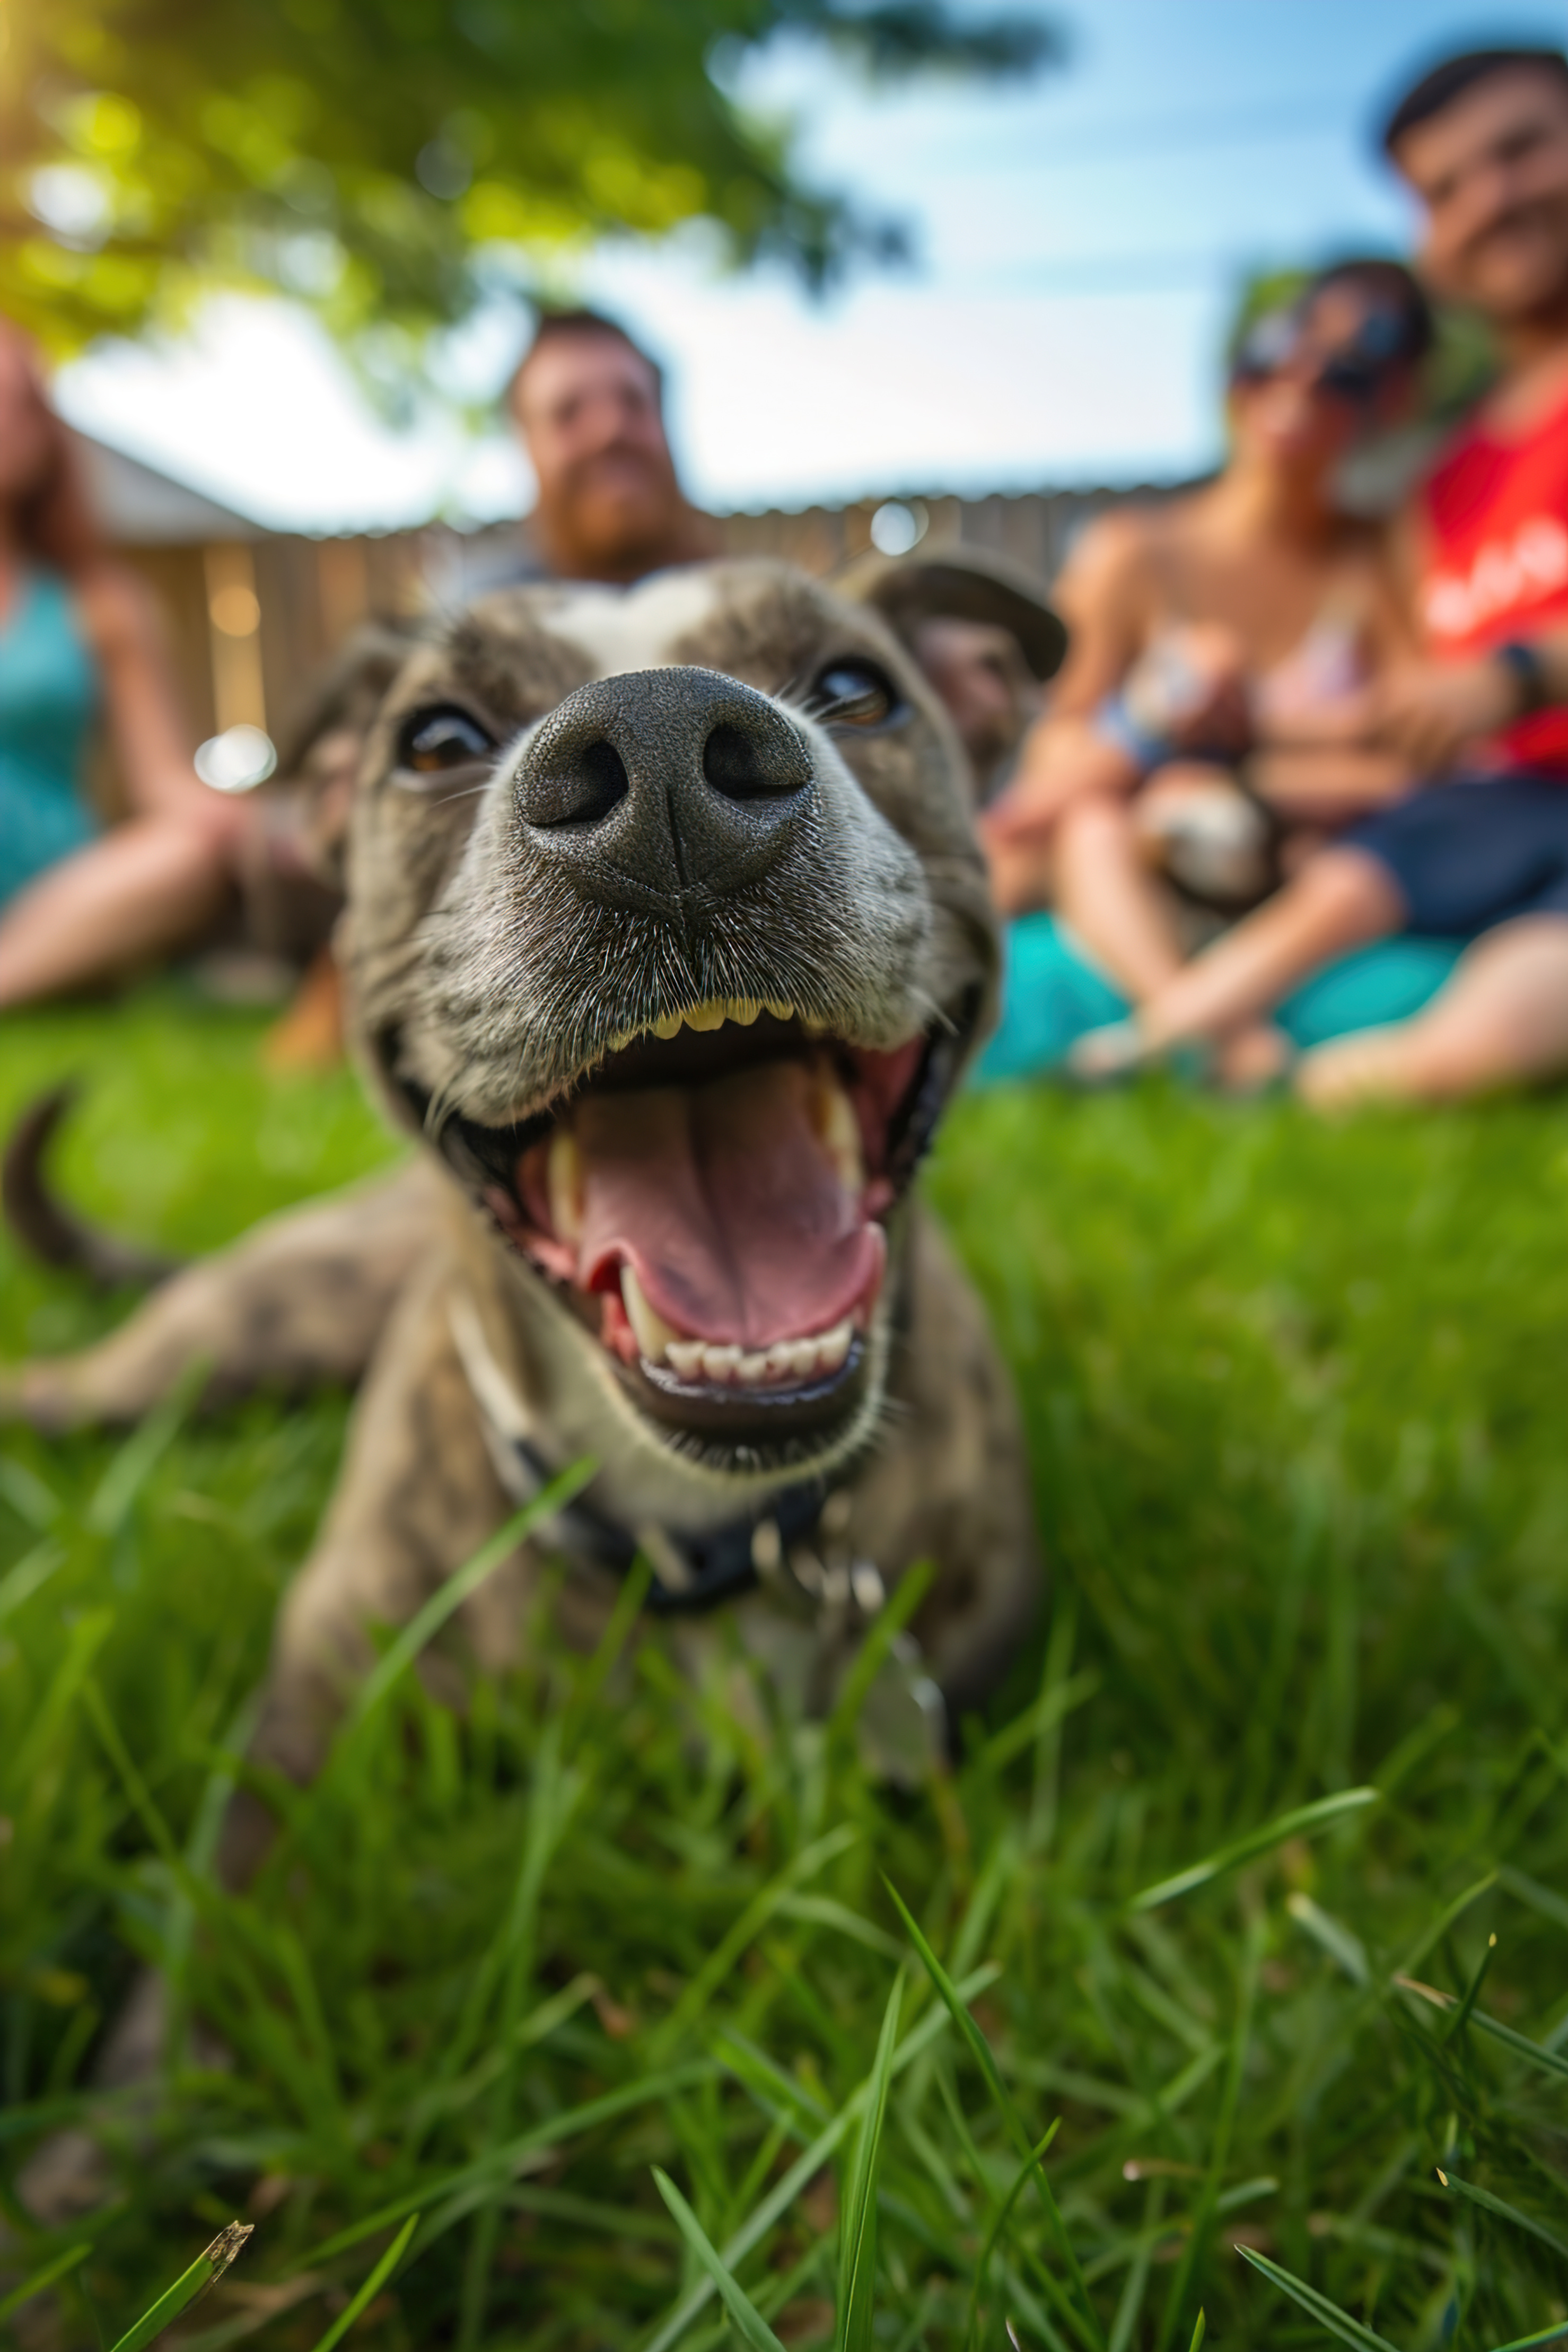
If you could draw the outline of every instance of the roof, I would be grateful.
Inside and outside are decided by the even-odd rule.
[[[251,541],[271,536],[263,525],[133,457],[89,435],[68,427],[81,457],[93,509],[110,542],[134,546],[201,544],[216,541]]]

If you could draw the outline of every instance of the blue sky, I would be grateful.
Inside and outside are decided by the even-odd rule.
[[[1053,11],[1069,37],[1069,60],[1021,88],[931,80],[878,92],[821,55],[784,47],[748,74],[747,97],[792,113],[804,128],[802,161],[816,176],[907,221],[915,250],[910,268],[860,275],[816,305],[780,272],[737,279],[718,271],[700,235],[657,251],[610,247],[588,258],[578,289],[628,320],[671,367],[673,436],[694,494],[717,508],[788,504],[900,490],[977,490],[1171,477],[1200,468],[1217,449],[1217,354],[1239,282],[1254,268],[1409,244],[1409,209],[1372,150],[1371,130],[1387,91],[1443,49],[1511,38],[1562,41],[1568,27],[1561,7],[1397,0],[1073,0]],[[61,399],[74,420],[286,527],[323,530],[396,525],[445,506],[489,515],[524,510],[532,492],[524,466],[499,436],[473,445],[441,415],[395,436],[370,415],[313,327],[275,306],[224,302],[180,350],[100,352],[67,372]],[[467,393],[488,393],[515,357],[517,321],[502,314],[476,324],[452,362]]]

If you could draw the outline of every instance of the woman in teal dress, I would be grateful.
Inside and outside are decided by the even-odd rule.
[[[30,1002],[113,974],[201,933],[223,906],[247,815],[196,778],[152,600],[137,576],[110,559],[90,520],[68,435],[50,407],[30,344],[16,327],[0,319],[0,1007]],[[130,804],[126,821],[104,831],[84,791],[88,744],[100,723],[107,727]]]

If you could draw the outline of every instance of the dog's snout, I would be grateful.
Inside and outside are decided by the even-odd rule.
[[[763,695],[720,673],[695,667],[670,667],[596,680],[566,698],[535,731],[513,780],[517,814],[552,860],[572,869],[586,888],[647,900],[693,887],[732,887],[761,872],[785,851],[812,796],[815,780],[808,743],[782,711]]]

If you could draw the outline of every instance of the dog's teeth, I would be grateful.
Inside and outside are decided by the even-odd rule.
[[[802,1024],[808,1035],[813,1037],[820,1037],[828,1034],[830,1030],[830,1024],[820,1018],[810,1015],[801,1015]]]
[[[724,1002],[710,1002],[686,1009],[684,1017],[686,1024],[695,1031],[704,1033],[716,1030],[723,1025],[727,1016],[727,1009]]]
[[[743,1352],[739,1347],[732,1344],[709,1344],[705,1346],[703,1353],[703,1370],[707,1379],[721,1386],[730,1384],[741,1363]]]
[[[767,1349],[764,1360],[768,1377],[774,1381],[793,1375],[795,1365],[795,1342],[776,1342]]]
[[[672,1368],[681,1379],[690,1381],[700,1378],[704,1369],[704,1360],[706,1350],[705,1343],[699,1340],[681,1341],[673,1339],[666,1344],[666,1357]]]
[[[748,998],[729,999],[727,1008],[727,1018],[738,1025],[748,1026],[753,1024],[758,1017],[762,1009],[760,1001]]]
[[[583,1170],[580,1151],[570,1129],[559,1127],[551,1137],[547,1164],[547,1189],[551,1223],[557,1239],[574,1244],[580,1241],[583,1226]]]
[[[842,1365],[848,1354],[852,1336],[852,1322],[847,1318],[827,1333],[819,1336],[815,1342],[818,1369],[824,1373],[836,1370]]]
[[[683,1025],[683,1015],[677,1013],[664,1017],[653,1024],[652,1033],[656,1038],[665,1041],[672,1039],[678,1034]]]
[[[623,1304],[643,1357],[652,1362],[657,1363],[665,1358],[671,1342],[678,1340],[678,1335],[657,1312],[647,1299],[631,1265],[623,1263],[621,1273],[621,1286]]]
[[[813,1124],[845,1191],[857,1200],[864,1185],[865,1176],[860,1128],[852,1101],[835,1076],[824,1069],[820,1071],[812,1104]]]
[[[764,1000],[764,1009],[771,1015],[781,1022],[788,1022],[794,1017],[794,1007],[791,1002],[784,1000]]]
[[[611,1053],[617,1053],[623,1050],[632,1043],[640,1033],[632,1028],[615,1033],[608,1041],[607,1051]]]
[[[760,1385],[768,1376],[768,1351],[743,1352],[736,1370],[736,1378],[741,1385],[751,1387]]]

